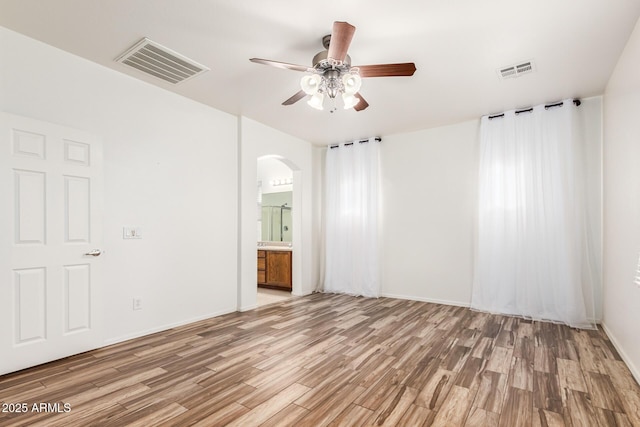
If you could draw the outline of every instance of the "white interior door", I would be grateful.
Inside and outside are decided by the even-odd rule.
[[[14,371],[96,348],[102,343],[98,302],[100,297],[102,225],[101,213],[102,193],[102,146],[97,138],[84,132],[24,117],[0,113],[0,307],[0,374]]]

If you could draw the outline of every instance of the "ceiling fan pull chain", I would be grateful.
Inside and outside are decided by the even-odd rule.
[[[335,97],[330,99],[332,100],[331,101],[332,105],[330,109],[330,113],[334,113],[337,109],[337,107],[336,102],[337,102]]]

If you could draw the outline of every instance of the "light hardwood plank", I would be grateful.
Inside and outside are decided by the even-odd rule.
[[[511,363],[512,359],[513,349],[495,346],[493,350],[490,358],[486,367],[487,370],[504,374],[508,374],[511,367]]]
[[[529,391],[513,387],[509,387],[507,393],[501,415],[499,426],[504,427],[521,427],[530,426],[532,422],[532,393]]]
[[[532,427],[565,427],[566,425],[563,415],[555,412],[542,409],[534,407],[532,423]]]
[[[437,369],[425,386],[420,392],[416,398],[415,404],[436,411],[439,409],[453,384],[455,373],[453,372],[441,369]]]
[[[333,419],[329,426],[334,427],[354,427],[367,425],[366,420],[370,419],[373,414],[373,411],[367,408],[355,404],[351,404],[341,412],[337,417]]]
[[[568,410],[573,426],[597,426],[598,424],[594,408],[591,406],[588,394],[578,391],[570,389],[565,389]]]
[[[411,404],[403,416],[399,421],[398,426],[413,426],[418,427],[432,425],[435,412],[423,407]]]
[[[438,412],[434,420],[434,425],[449,426],[463,425],[472,403],[472,398],[470,390],[466,388],[457,386],[453,386],[450,392],[442,406]]]
[[[483,371],[482,377],[478,391],[473,405],[487,411],[500,414],[502,410],[502,405],[507,389],[507,376],[496,372],[488,371]]]
[[[636,389],[634,390],[624,389],[618,390],[622,398],[622,402],[625,409],[625,413],[631,423],[635,426],[640,426],[640,390]]]
[[[372,425],[385,426],[397,426],[400,420],[415,400],[417,395],[417,391],[404,385],[397,387],[372,415],[369,419]]]
[[[596,417],[600,426],[607,427],[633,427],[633,426],[626,415],[621,413],[614,412],[604,409],[599,408],[595,408]]]
[[[294,383],[271,398],[235,420],[226,426],[231,427],[237,426],[240,427],[251,425],[258,425],[266,421],[273,416],[310,390],[309,388],[296,383]]]
[[[609,410],[615,412],[623,413],[625,411],[618,393],[608,375],[599,374],[595,372],[590,371],[585,373],[586,381],[591,399],[591,404],[596,407]]]
[[[533,394],[534,402],[534,406],[543,410],[547,410],[562,414],[563,408],[563,400],[559,383],[558,377],[555,375],[543,372],[534,371]]]
[[[558,375],[561,388],[566,388],[587,393],[588,391],[582,370],[579,362],[563,359],[557,359]]]
[[[512,367],[509,373],[509,386],[517,388],[533,392],[533,363],[526,359],[522,359],[517,357],[513,357]]]
[[[494,413],[486,411],[477,407],[473,407],[470,412],[466,421],[464,425],[466,427],[499,427],[499,414]]]
[[[543,372],[553,374],[557,374],[557,365],[556,360],[557,356],[557,352],[554,347],[550,348],[548,347],[540,346],[534,348],[534,370],[539,372]]]

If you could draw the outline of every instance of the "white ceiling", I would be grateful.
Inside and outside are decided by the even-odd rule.
[[[383,136],[460,122],[488,114],[573,97],[587,97],[601,94],[640,13],[640,0],[457,0],[326,0],[322,2],[271,0],[0,0],[0,25],[234,115],[242,115],[305,140],[321,145],[377,135]],[[360,91],[371,107],[361,112],[339,108],[335,113],[314,110],[303,101],[286,107],[280,104],[299,90],[300,73],[251,63],[248,58],[257,57],[310,66],[313,55],[322,50],[321,37],[331,32],[332,22],[337,20],[346,21],[357,27],[349,52],[353,65],[405,62],[415,62],[417,70],[413,77],[366,78]],[[212,69],[208,72],[176,87],[113,61],[116,57],[145,36]],[[535,61],[536,73],[505,81],[499,79],[495,69],[531,59]]]

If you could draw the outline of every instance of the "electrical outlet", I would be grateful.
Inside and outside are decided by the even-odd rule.
[[[133,310],[141,310],[142,308],[142,298],[140,297],[134,297],[133,300]]]

